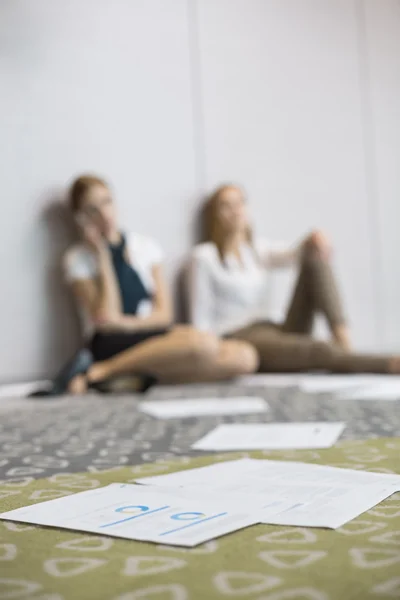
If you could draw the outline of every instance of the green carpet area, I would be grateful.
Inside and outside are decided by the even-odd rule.
[[[10,523],[0,522],[0,599],[59,600],[211,600],[231,597],[260,600],[372,600],[400,598],[400,494],[396,494],[383,503],[336,531],[257,525],[189,550],[155,545]],[[34,481],[21,477],[20,482],[0,483],[0,507],[4,511],[116,482],[132,482],[138,477],[200,466],[219,461],[248,456],[301,461],[389,473],[400,472],[400,439],[391,438],[352,442],[347,442],[328,450],[229,454],[112,469],[108,471],[82,474],[56,474],[50,478]]]

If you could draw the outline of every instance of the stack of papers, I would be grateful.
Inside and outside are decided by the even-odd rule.
[[[400,400],[400,382],[397,378],[393,378],[393,380],[388,379],[384,381],[377,381],[364,386],[357,387],[356,389],[352,388],[345,390],[340,390],[337,395],[338,399],[352,400],[350,399],[361,400],[388,400],[393,401]]]
[[[269,449],[273,450],[282,449],[314,449],[331,447],[339,438],[345,427],[345,423],[341,422],[313,422],[309,423],[259,424],[224,424],[217,427],[205,436],[192,445],[192,449],[208,451],[227,451]]]
[[[364,375],[323,375],[305,376],[299,382],[299,386],[303,391],[311,393],[333,393],[335,397],[343,399],[378,400],[393,400],[400,399],[400,376],[386,375],[362,374]]]
[[[299,382],[299,386],[303,391],[311,393],[339,392],[348,389],[354,389],[373,384],[375,380],[375,376],[371,375],[346,375],[327,374],[323,375],[303,376]]]
[[[372,507],[400,489],[400,476],[357,471],[303,463],[248,459],[242,459],[140,480],[135,484],[115,484],[0,514],[0,519],[81,531],[122,538],[188,547],[192,547],[207,541],[257,523],[311,527],[338,528]]]
[[[114,537],[188,547],[192,547],[225,534],[244,528],[257,522],[256,511],[250,511],[239,499],[229,499],[224,494],[211,497],[207,494],[199,491],[189,493],[179,490],[115,483],[102,488],[92,490],[18,509],[0,515],[1,519],[106,535]]]
[[[139,410],[154,417],[165,419],[176,418],[185,418],[201,416],[209,416],[262,413],[268,410],[268,404],[264,399],[256,397],[231,397],[229,398],[211,398],[185,399],[154,401],[148,401],[142,402],[139,406]]]
[[[390,475],[295,462],[249,459],[243,459],[165,475],[139,479],[138,483],[151,486],[159,485],[190,490],[212,489],[216,495],[225,494],[234,499],[235,494],[246,495],[251,502],[256,502],[258,497],[262,505],[259,516],[261,522],[270,524],[307,527],[320,527],[336,529],[374,506],[400,489],[400,475]],[[271,510],[276,510],[275,516],[271,514]],[[263,511],[268,510],[267,516]]]
[[[297,373],[293,374],[289,373],[287,374],[256,374],[243,376],[238,378],[237,383],[246,387],[264,387],[279,388],[298,387],[300,382],[303,377]]]
[[[247,387],[291,388],[296,387],[307,393],[330,393],[339,399],[380,400],[400,400],[400,376],[379,374],[349,374],[345,375],[308,373],[309,374],[258,374],[239,378],[238,383]]]

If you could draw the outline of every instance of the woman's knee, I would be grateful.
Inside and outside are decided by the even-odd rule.
[[[316,249],[312,247],[305,247],[302,252],[301,260],[301,264],[302,268],[307,270],[314,271],[322,268],[326,268],[329,263],[323,255]]]
[[[188,358],[193,363],[201,365],[213,365],[217,366],[219,362],[230,371],[232,372],[232,376],[250,374],[258,370],[259,362],[259,356],[255,347],[248,342],[236,340],[222,340],[212,333],[204,332],[188,328],[180,329],[177,333],[184,342],[187,352]]]
[[[239,350],[240,356],[240,364],[241,373],[242,375],[255,373],[258,370],[260,362],[259,355],[255,347],[250,344],[246,342],[241,342],[241,346]]]
[[[228,364],[232,371],[232,375],[245,375],[255,373],[259,367],[259,356],[258,352],[254,346],[247,342],[234,340],[223,342],[221,342],[222,347],[221,352],[223,360],[228,367]]]
[[[330,281],[334,278],[331,260],[321,252],[314,248],[305,248],[303,252],[301,263],[301,269],[306,272],[309,277],[320,285],[326,281]]]
[[[184,342],[190,359],[199,362],[212,359],[217,356],[219,344],[219,340],[215,335],[205,332],[203,332],[192,329],[181,333],[184,337]]]

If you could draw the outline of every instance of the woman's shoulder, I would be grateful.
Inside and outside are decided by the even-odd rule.
[[[213,242],[207,242],[201,243],[196,245],[192,250],[192,258],[199,261],[204,262],[214,262],[217,257],[218,259],[218,254],[216,246]]]
[[[96,257],[84,243],[76,243],[67,249],[63,257],[62,262],[63,268],[65,275],[68,280],[90,278],[96,275],[97,265]]]
[[[78,242],[70,246],[66,251],[63,256],[63,263],[67,264],[79,262],[86,262],[91,261],[95,258],[93,252],[83,243]]]

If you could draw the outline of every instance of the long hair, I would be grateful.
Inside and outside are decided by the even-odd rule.
[[[69,205],[72,212],[74,214],[80,211],[84,198],[87,193],[93,186],[100,185],[108,189],[108,185],[105,180],[97,176],[88,174],[79,176],[72,184],[69,191]]]
[[[219,255],[222,262],[224,262],[226,246],[227,236],[218,216],[218,204],[222,195],[227,189],[232,188],[238,189],[243,193],[240,187],[234,184],[224,184],[220,186],[209,196],[204,205],[202,219],[202,223],[203,241],[208,242],[213,242],[217,249]],[[245,233],[245,238],[249,245],[253,248],[253,235],[251,227],[248,226]]]

